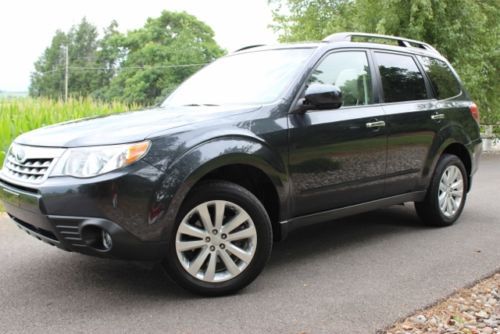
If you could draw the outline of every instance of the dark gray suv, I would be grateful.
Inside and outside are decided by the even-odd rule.
[[[448,226],[457,220],[463,209],[481,151],[478,108],[470,99],[449,63],[433,48],[425,43],[404,38],[356,33],[341,33],[330,36],[318,43],[249,47],[217,60],[188,79],[159,107],[45,127],[19,136],[10,148],[0,175],[0,196],[10,217],[20,228],[36,238],[65,250],[103,257],[161,261],[171,276],[182,286],[199,294],[220,295],[237,291],[253,281],[264,267],[271,253],[272,244],[297,227],[405,202],[415,202],[416,211],[425,223],[437,226]]]

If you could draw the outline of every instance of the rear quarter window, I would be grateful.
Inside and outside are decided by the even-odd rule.
[[[446,63],[440,60],[428,57],[420,57],[420,60],[430,80],[434,90],[438,99],[445,99],[459,95],[461,92],[461,88],[459,83],[452,71]]]

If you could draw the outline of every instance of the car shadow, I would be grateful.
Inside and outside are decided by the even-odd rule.
[[[312,256],[316,256],[326,252],[339,252],[359,244],[363,244],[381,236],[391,234],[405,234],[432,228],[422,223],[416,214],[412,205],[398,205],[365,213],[300,228],[291,232],[284,241],[275,244],[268,268],[277,267],[289,264],[291,257],[295,261]]]
[[[200,298],[183,290],[166,275],[159,263],[143,263],[94,258],[75,254],[60,253],[49,265],[39,266],[37,274],[39,280],[52,284],[44,284],[44,295],[56,298],[81,298],[82,294],[87,298],[105,303],[105,298],[118,300],[122,303],[143,303],[167,302],[182,299],[187,300]],[[271,259],[263,274],[268,275],[284,267],[297,265],[297,261],[307,261],[308,257],[327,256],[331,253],[347,251],[361,243],[389,234],[405,234],[428,228],[420,222],[412,208],[399,206],[375,211],[333,221],[300,228],[291,233],[287,239],[275,245]],[[255,287],[244,290],[237,296],[256,293],[266,288],[264,283]],[[34,268],[28,266],[20,270],[21,277],[24,270],[33,272]],[[61,286],[68,292],[68,296],[61,296]]]

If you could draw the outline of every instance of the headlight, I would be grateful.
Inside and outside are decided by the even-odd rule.
[[[127,166],[141,159],[147,152],[150,146],[149,140],[144,142],[120,145],[100,146],[76,148],[68,149],[59,160],[50,175],[63,175],[83,178],[96,176],[102,174]]]

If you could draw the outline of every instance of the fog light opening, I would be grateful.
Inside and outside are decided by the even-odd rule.
[[[90,247],[95,249],[99,251],[109,251],[113,246],[113,242],[111,234],[105,230],[97,226],[93,225],[86,225],[82,230],[82,238],[85,243]]]
[[[101,234],[101,238],[102,242],[103,250],[110,250],[112,247],[112,238],[110,234],[107,231],[103,230],[102,230]]]

